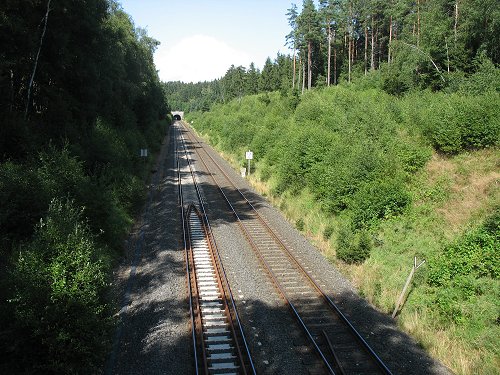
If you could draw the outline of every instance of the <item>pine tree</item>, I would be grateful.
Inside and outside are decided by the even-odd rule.
[[[322,38],[321,31],[321,26],[318,13],[315,7],[313,0],[303,0],[303,8],[301,13],[297,19],[298,31],[307,46],[307,77],[308,89],[311,89],[313,78],[313,45],[320,42]]]

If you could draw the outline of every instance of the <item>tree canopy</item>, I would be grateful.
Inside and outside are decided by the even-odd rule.
[[[145,164],[138,156],[140,148],[149,148],[152,153],[158,150],[167,125],[169,108],[153,62],[153,53],[159,43],[143,29],[136,28],[130,16],[114,0],[4,0],[0,4],[0,197],[2,207],[0,218],[0,366],[0,373],[48,373],[52,374],[97,373],[107,352],[113,320],[108,290],[113,260],[120,255],[123,240],[144,197]]]

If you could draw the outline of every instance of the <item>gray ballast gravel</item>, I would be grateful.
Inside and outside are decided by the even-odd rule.
[[[174,164],[172,137],[166,136],[159,162],[149,192],[149,196],[142,219],[129,241],[134,249],[132,253],[139,249],[135,275],[130,278],[130,263],[122,266],[117,272],[117,287],[123,295],[128,289],[129,299],[125,298],[125,306],[121,306],[121,323],[117,330],[114,346],[105,370],[106,374],[189,374],[194,372],[185,270],[184,253],[181,242],[180,212],[177,202],[177,179]],[[129,259],[133,264],[133,253]],[[139,237],[137,242],[134,237]]]

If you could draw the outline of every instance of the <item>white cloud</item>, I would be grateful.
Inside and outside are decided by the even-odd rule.
[[[233,48],[225,43],[210,36],[200,35],[194,35],[183,39],[173,46],[164,45],[160,45],[155,55],[155,62],[161,81],[180,81],[189,82],[210,81],[223,76],[232,64],[236,66],[241,65],[247,67],[251,61],[249,56],[244,52]]]

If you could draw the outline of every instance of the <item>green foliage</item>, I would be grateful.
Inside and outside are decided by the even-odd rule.
[[[500,211],[497,210],[495,214],[486,221],[481,227],[470,231],[454,242],[446,246],[440,254],[430,260],[429,265],[428,284],[435,288],[434,299],[443,324],[451,322],[458,324],[466,324],[467,319],[471,312],[467,310],[467,306],[480,298],[483,294],[490,293],[498,283],[500,275],[500,255],[497,251],[500,247]],[[496,316],[489,316],[490,324],[495,324]]]
[[[134,215],[144,200],[144,181],[149,175],[150,159],[146,163],[137,156],[141,148],[148,148],[152,156],[158,151],[171,117],[167,117],[168,108],[153,60],[154,51],[158,43],[142,29],[136,28],[131,19],[115,1],[100,0],[51,2],[40,56],[36,52],[40,46],[47,2],[21,0],[0,2],[0,42],[4,47],[0,53],[0,193],[2,208],[0,215],[0,302],[1,350],[0,373],[97,373],[109,336],[108,326],[111,311],[106,308],[105,295],[110,268],[106,262],[117,257]],[[37,67],[29,102],[27,93],[36,57]]]
[[[333,225],[327,225],[324,230],[323,233],[323,238],[325,241],[330,239],[330,238],[334,232],[335,229]]]
[[[301,218],[300,218],[296,221],[295,226],[299,231],[303,231],[304,229],[305,224],[303,219]]]
[[[353,232],[349,226],[342,226],[339,230],[337,238],[337,257],[343,261],[350,264],[358,264],[364,262],[370,255],[373,246],[372,241],[368,232],[364,230]]]
[[[474,61],[476,68],[473,74],[466,78],[461,78],[458,82],[458,91],[463,94],[478,95],[483,95],[489,93],[500,92],[500,71],[490,59],[486,57],[484,53],[481,53]]]
[[[487,277],[498,279],[500,275],[500,255],[498,251],[500,244],[500,213],[496,212],[481,228],[467,233],[455,243],[448,245],[443,251],[443,253],[430,264],[429,284],[435,286],[441,286],[451,283],[455,278],[460,277],[471,276],[475,278]]]
[[[377,180],[366,184],[360,188],[358,192],[354,195],[352,204],[353,218],[353,222],[356,227],[363,227],[368,225],[374,221],[380,219],[384,219],[401,214],[404,210],[411,202],[411,198],[403,183],[395,178],[391,180]]]
[[[12,347],[16,348],[15,358],[24,358],[24,363],[10,363],[14,368],[21,367],[28,371],[41,371],[49,373],[80,373],[95,370],[101,363],[107,342],[106,335],[110,326],[109,312],[104,301],[107,267],[99,258],[103,250],[98,248],[88,226],[84,220],[82,210],[75,207],[72,201],[61,201],[56,199],[51,202],[46,219],[40,221],[33,239],[21,246],[11,276],[11,282],[15,292],[10,302],[14,310],[14,325],[20,334],[13,338]]]
[[[401,108],[403,121],[407,124],[408,129],[415,128],[439,151],[446,153],[453,154],[467,150],[483,148],[498,145],[500,138],[500,126],[497,120],[500,113],[500,98],[498,93],[491,93],[487,95],[473,96],[456,93],[451,94],[426,92],[415,95],[410,95],[404,98]]]

